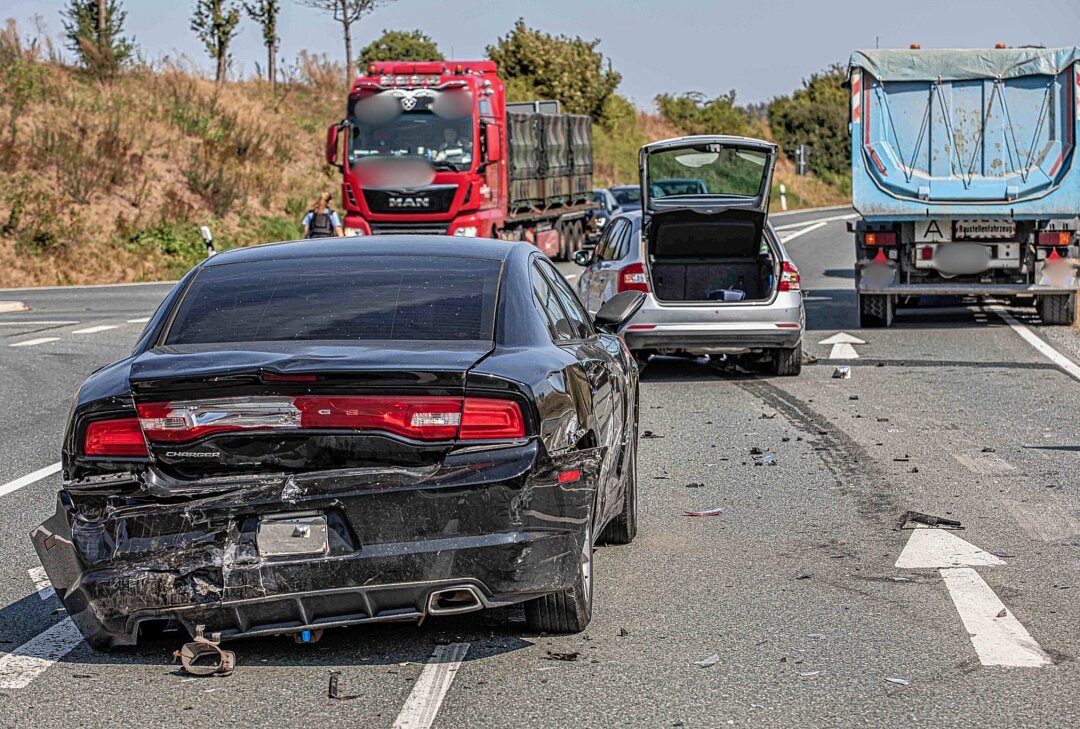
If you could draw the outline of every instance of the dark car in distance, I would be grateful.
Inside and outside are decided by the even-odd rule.
[[[622,185],[609,188],[610,191],[619,205],[623,212],[633,212],[641,209],[641,187],[638,185]]]
[[[590,317],[550,261],[528,243],[419,237],[373,238],[359,248],[351,238],[282,243],[224,252],[198,265],[166,297],[129,356],[91,374],[75,398],[63,446],[63,481],[55,514],[31,532],[32,541],[59,597],[90,644],[99,648],[136,643],[141,628],[171,624],[222,638],[301,633],[354,624],[413,620],[523,602],[530,630],[578,632],[591,620],[593,543],[628,543],[636,533],[637,368],[615,331],[641,306],[641,294],[631,292]]]
[[[594,189],[592,193],[592,200],[599,206],[590,211],[587,216],[586,229],[587,233],[586,242],[589,246],[594,246],[602,233],[605,227],[614,217],[623,211],[609,189]]]

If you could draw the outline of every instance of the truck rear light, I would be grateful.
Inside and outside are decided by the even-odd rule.
[[[925,246],[920,249],[920,258],[925,261],[928,260],[932,260],[934,256],[934,251],[933,247],[929,246]]]
[[[520,407],[514,401],[479,398],[465,398],[461,421],[459,439],[465,440],[509,439],[525,437],[524,419]]]
[[[1073,232],[1066,230],[1060,230],[1056,231],[1039,231],[1037,238],[1038,245],[1059,247],[1060,246],[1069,246],[1072,241]]]
[[[801,288],[801,277],[797,267],[785,260],[782,264],[782,269],[779,287],[779,291],[783,292],[792,291],[799,291]]]
[[[864,233],[864,245],[869,246],[895,246],[897,243],[897,237],[896,232],[876,231]]]
[[[121,418],[119,419],[102,420],[89,423],[86,429],[83,450],[86,456],[148,457],[148,451],[138,418]]]
[[[617,292],[630,291],[640,291],[645,293],[649,292],[648,280],[642,263],[633,263],[619,270],[617,285]]]
[[[485,439],[517,438],[525,436],[524,420],[519,406],[512,401],[465,398],[439,396],[423,397],[369,396],[317,396],[224,398],[195,402],[144,403],[138,406],[140,431],[152,442],[170,443],[185,442],[221,432],[255,432],[273,430],[346,430],[387,432],[418,440]]]

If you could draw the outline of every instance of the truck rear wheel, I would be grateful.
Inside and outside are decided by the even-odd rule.
[[[1076,319],[1076,294],[1067,294],[1063,295],[1051,295],[1039,297],[1037,301],[1037,309],[1043,324],[1052,325],[1071,325]]]
[[[895,301],[892,295],[870,295],[858,294],[859,314],[859,324],[861,328],[886,328],[892,326],[895,310]]]

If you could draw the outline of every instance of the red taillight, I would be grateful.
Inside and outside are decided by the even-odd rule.
[[[578,468],[573,470],[563,471],[558,474],[558,480],[560,484],[576,482],[580,480],[581,476],[581,472]]]
[[[791,262],[785,261],[782,264],[782,271],[779,286],[779,291],[783,292],[792,291],[797,291],[801,289],[801,277],[797,268]]]
[[[930,246],[925,246],[920,249],[920,256],[922,260],[932,260],[934,256],[934,248]]]
[[[499,439],[522,438],[525,434],[524,418],[518,404],[512,401],[478,398],[465,398],[461,420],[459,438],[463,440]]]
[[[1037,244],[1043,246],[1070,246],[1072,239],[1073,231],[1064,230],[1059,231],[1039,231],[1037,238]]]
[[[84,454],[90,456],[147,457],[148,453],[138,417],[117,419],[92,422],[87,425],[84,441]]]
[[[867,246],[895,246],[897,243],[897,236],[895,232],[890,232],[875,231],[871,232],[866,232],[864,236],[864,244]]]
[[[383,431],[419,440],[482,439],[516,438],[525,436],[524,418],[518,405],[509,401],[472,398],[444,397],[330,396],[268,396],[245,398],[222,398],[196,402],[145,403],[138,406],[142,430],[151,442],[185,442],[216,433],[306,429]]]
[[[617,288],[618,292],[629,291],[639,291],[649,293],[649,287],[647,277],[642,263],[633,263],[619,270]]]

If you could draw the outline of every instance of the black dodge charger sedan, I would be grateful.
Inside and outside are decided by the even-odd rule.
[[[276,634],[310,635],[325,628],[373,622],[406,621],[522,602],[532,631],[578,632],[591,620],[593,543],[628,543],[636,532],[637,369],[620,339],[610,333],[637,311],[640,293],[618,297],[591,319],[552,264],[528,243],[420,237],[295,241],[221,253],[194,268],[165,299],[129,356],[94,373],[76,395],[63,447],[63,482],[55,514],[32,532],[32,541],[55,589],[87,640],[96,647],[134,644],[143,628],[169,623],[227,638]]]

